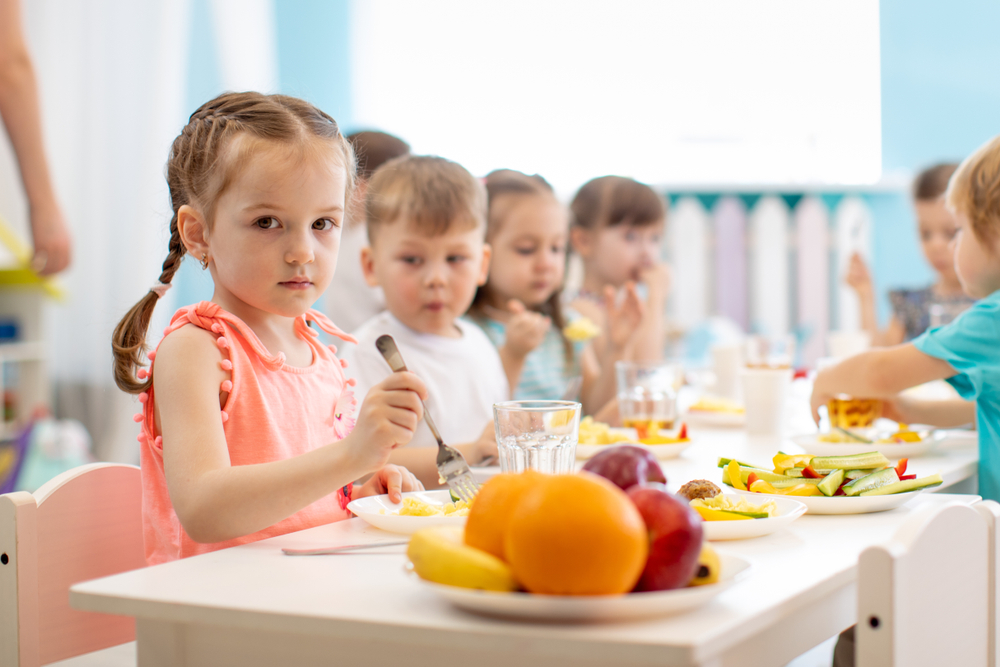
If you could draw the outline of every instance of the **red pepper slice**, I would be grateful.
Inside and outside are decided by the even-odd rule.
[[[908,462],[908,458],[901,458],[898,463],[896,467],[896,471],[898,478],[902,479],[907,468]]]
[[[803,478],[821,479],[825,476],[820,474],[808,464],[803,470]]]
[[[902,475],[898,478],[902,481],[913,479],[916,479],[917,475],[915,474],[911,474],[907,475]]]
[[[683,440],[688,439],[687,427],[686,423],[682,422],[677,436],[678,439]]]
[[[749,488],[753,483],[759,479],[757,475],[755,473],[751,472],[748,476],[747,482],[747,486],[748,490]]]

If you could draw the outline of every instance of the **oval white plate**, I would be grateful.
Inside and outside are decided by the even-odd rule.
[[[881,452],[889,459],[896,460],[903,458],[915,458],[926,454],[944,438],[944,434],[939,431],[935,431],[919,442],[907,443],[833,443],[818,441],[818,434],[810,434],[794,436],[790,439],[808,454],[818,456],[847,456],[875,451]]]
[[[746,559],[719,552],[721,568],[720,581],[716,584],[665,591],[636,593],[617,596],[553,596],[524,593],[504,593],[469,589],[443,585],[417,579],[420,583],[456,606],[466,610],[486,615],[550,621],[612,621],[674,614],[701,606],[744,577],[750,564]]]
[[[863,497],[859,496],[850,497],[844,496],[794,496],[795,500],[804,504],[809,514],[835,515],[840,514],[858,514],[878,512],[894,509],[901,506],[921,493],[923,490],[888,495]],[[772,499],[776,500],[789,498],[785,496],[756,493],[732,489],[737,493],[755,497]]]
[[[802,502],[787,497],[769,496],[766,499],[773,499],[777,507],[778,516],[763,519],[726,521],[702,521],[705,538],[711,541],[736,540],[753,538],[771,534],[783,528],[807,512],[807,506]],[[765,502],[763,498],[752,502]],[[746,494],[760,496],[763,494]],[[737,494],[725,494],[731,496]]]
[[[690,425],[710,427],[742,427],[745,423],[745,413],[741,413],[714,411],[695,411],[686,411],[680,419]]]
[[[464,516],[455,517],[439,516],[422,517],[418,516],[401,516],[392,513],[398,512],[402,505],[390,501],[387,494],[356,499],[347,505],[347,509],[371,525],[389,532],[404,534],[410,534],[427,527],[446,525],[464,525],[466,520]],[[412,492],[403,493],[403,497],[415,497],[422,501],[432,505],[442,506],[452,502],[448,489],[440,490]]]
[[[690,440],[674,444],[652,445],[648,445],[640,443],[627,441],[605,445],[588,445],[578,444],[576,450],[576,459],[589,459],[607,448],[619,445],[631,445],[645,449],[653,453],[656,458],[661,459],[671,459],[676,458],[694,442]]]

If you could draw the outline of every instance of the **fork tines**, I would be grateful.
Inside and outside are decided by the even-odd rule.
[[[471,470],[461,453],[450,446],[445,445],[440,447],[437,459],[437,465],[439,473],[451,490],[464,501],[470,502],[478,492],[479,488],[473,477]]]

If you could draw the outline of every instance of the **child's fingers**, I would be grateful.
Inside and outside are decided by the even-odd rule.
[[[393,373],[380,383],[383,390],[392,392],[393,391],[407,390],[415,393],[422,399],[426,400],[428,396],[428,392],[425,384],[419,377],[408,371],[402,371]]]
[[[421,491],[425,490],[423,485],[415,476],[412,472],[405,468],[402,468],[403,473],[402,480],[402,489],[404,492],[409,491]]]
[[[507,305],[508,311],[513,314],[517,315],[525,312],[526,308],[522,302],[516,299],[511,299]]]
[[[390,465],[383,468],[379,474],[382,484],[389,496],[390,501],[396,503],[401,502],[402,498],[403,475],[400,468],[394,465]]]

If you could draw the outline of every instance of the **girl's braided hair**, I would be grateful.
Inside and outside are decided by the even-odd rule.
[[[355,178],[355,160],[353,152],[334,119],[308,102],[289,96],[245,92],[222,94],[198,108],[173,143],[167,163],[167,178],[173,212],[167,256],[163,263],[158,282],[169,285],[187,251],[178,232],[178,211],[182,205],[198,205],[210,226],[217,200],[252,156],[254,143],[243,144],[235,151],[227,150],[236,136],[245,134],[255,139],[282,143],[307,142],[313,140],[327,141],[340,156],[347,174],[347,197],[349,201]],[[153,380],[140,370],[145,364],[142,357],[146,350],[145,339],[151,317],[159,295],[151,289],[122,319],[114,330],[112,343],[114,356],[113,369],[116,384],[124,391],[135,394],[148,390]]]

